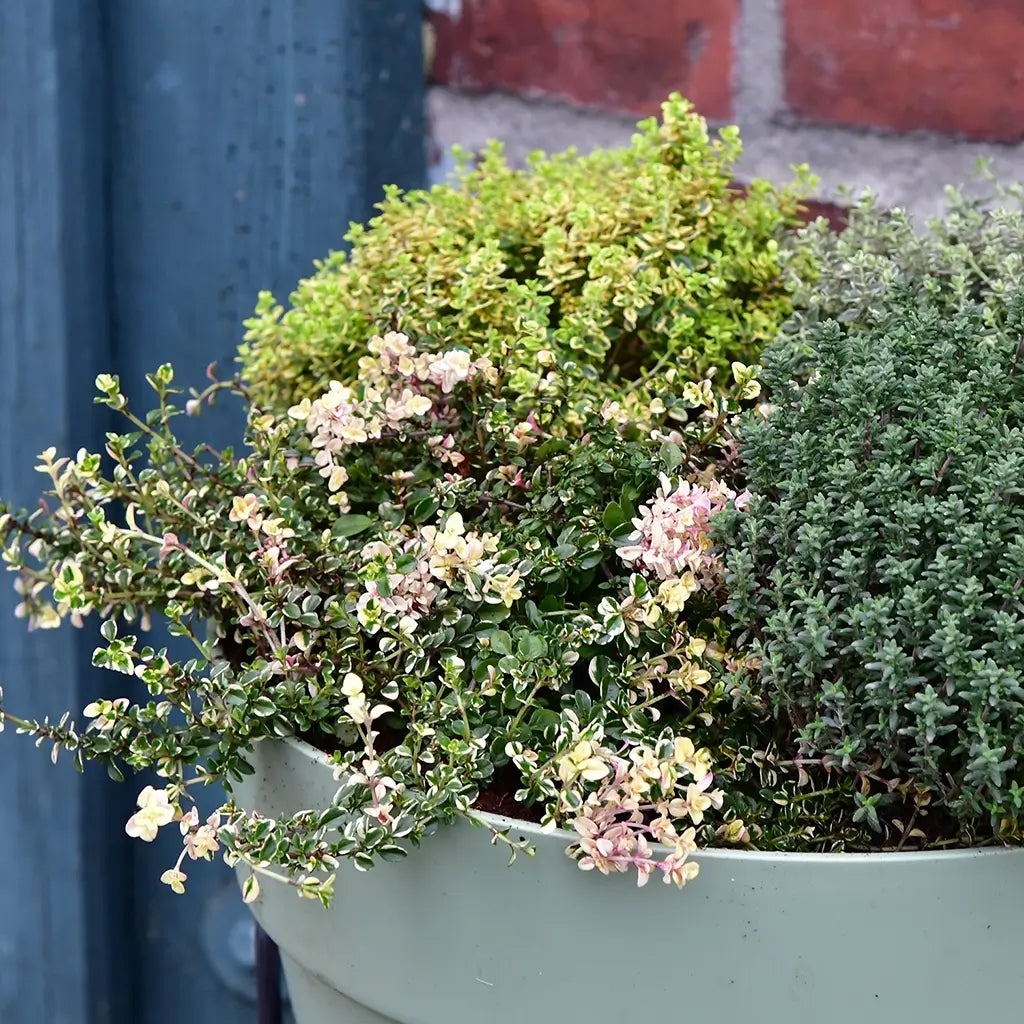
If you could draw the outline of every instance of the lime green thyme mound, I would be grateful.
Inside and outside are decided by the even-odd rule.
[[[392,187],[368,226],[354,225],[347,236],[351,253],[332,253],[293,294],[288,312],[268,292],[261,295],[239,357],[256,404],[274,410],[322,392],[330,379],[352,380],[370,339],[395,323],[423,349],[464,346],[476,354],[499,358],[505,371],[523,370],[523,392],[530,391],[538,353],[546,349],[578,376],[581,387],[614,398],[624,383],[669,367],[692,379],[727,369],[732,361],[752,362],[791,310],[791,275],[783,274],[785,252],[808,178],[801,170],[795,185],[781,189],[757,180],[742,194],[730,185],[741,146],[736,128],[723,128],[715,139],[687,101],[675,95],[665,103],[663,121],[644,120],[628,148],[581,156],[572,150],[556,156],[533,155],[526,170],[508,168],[498,144],[492,144],[474,169],[464,157],[456,183],[404,194]]]

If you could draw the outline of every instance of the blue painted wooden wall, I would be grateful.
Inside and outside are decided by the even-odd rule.
[[[92,404],[92,380],[99,370],[118,371],[129,390],[143,395],[143,373],[170,358],[184,379],[198,382],[209,360],[229,361],[258,289],[270,287],[283,296],[317,257],[338,246],[349,221],[365,219],[385,182],[416,186],[424,180],[419,5],[413,0],[0,0],[0,494],[26,506],[34,502],[41,478],[32,471],[36,453],[53,443],[64,449],[99,445],[107,422]],[[24,737],[0,735],[0,1023],[5,1024],[155,1024],[253,1021],[253,1003],[223,983],[227,974],[245,988],[245,976],[231,950],[237,902],[226,870],[194,870],[190,895],[176,898],[157,882],[175,847],[135,843],[122,834],[138,786],[113,786],[97,771],[79,777],[63,762],[55,768]],[[12,616],[15,596],[0,577],[0,677],[12,709],[40,713],[80,707],[112,682],[88,667],[92,633],[28,633]],[[197,425],[224,441],[238,432],[238,417],[225,408]]]

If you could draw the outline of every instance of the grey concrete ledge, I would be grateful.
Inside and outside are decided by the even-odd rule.
[[[778,182],[788,181],[792,164],[808,163],[821,180],[819,198],[832,201],[841,200],[841,186],[875,191],[887,204],[907,207],[918,218],[941,211],[945,185],[967,181],[979,158],[988,158],[1003,181],[1024,180],[1024,145],[969,142],[929,134],[895,135],[820,126],[761,122],[745,124],[740,120],[745,149],[737,171],[740,178],[765,177]],[[503,94],[470,95],[437,85],[429,90],[428,105],[434,138],[443,151],[455,143],[476,150],[492,137],[503,139],[510,162],[521,164],[528,153],[536,149],[556,152],[574,144],[581,151],[627,144],[634,127],[634,118],[577,108],[557,102],[527,100]]]

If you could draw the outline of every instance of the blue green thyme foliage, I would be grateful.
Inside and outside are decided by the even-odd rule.
[[[786,344],[809,361],[821,322],[832,317],[850,328],[867,325],[872,317],[891,307],[892,288],[898,281],[905,291],[904,301],[913,300],[952,314],[970,300],[983,303],[985,323],[995,327],[1004,324],[1010,296],[1024,287],[1024,194],[1020,186],[1002,186],[984,168],[970,187],[948,188],[943,216],[930,219],[922,229],[915,225],[906,209],[887,209],[868,193],[853,202],[848,211],[848,225],[842,233],[835,232],[821,219],[799,232],[805,258],[791,267],[795,314],[785,323],[776,344]]]
[[[924,296],[912,274],[861,310],[861,323],[822,322],[805,328],[816,366],[804,384],[795,382],[805,357],[785,339],[765,350],[763,378],[773,406],[768,415],[749,416],[739,430],[748,485],[754,496],[747,514],[723,513],[719,540],[725,544],[730,610],[743,623],[763,660],[758,687],[780,717],[789,721],[803,753],[861,778],[855,819],[878,826],[887,804],[925,813],[929,803],[951,819],[949,839],[1018,834],[1024,813],[1024,377],[1024,302],[1003,304],[991,293],[985,305]]]

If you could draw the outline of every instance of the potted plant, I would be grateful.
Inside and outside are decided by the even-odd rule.
[[[507,170],[494,152],[453,187],[388,199],[368,229],[353,228],[350,258],[332,257],[296,293],[286,314],[264,297],[242,352],[243,379],[212,382],[181,409],[170,366],[151,375],[157,408],[137,416],[113,377],[99,377],[100,399],[130,421],[104,453],[42,454],[48,503],[35,514],[3,512],[0,528],[30,626],[103,620],[95,662],[138,681],[84,709],[87,725],[0,713],[3,721],[83,763],[156,772],[125,829],[142,840],[176,827],[183,849],[162,880],[182,892],[193,862],[223,853],[283,957],[299,1022],[613,1020],[672,1007],[706,1018],[850,1022],[926,1012],[931,1021],[962,1021],[966,1007],[1005,1017],[1016,1004],[1013,928],[1024,904],[1017,839],[1015,763],[1004,749],[982,784],[975,742],[1015,738],[1013,528],[1023,517],[1010,472],[1021,402],[1009,341],[1019,322],[982,268],[938,295],[909,257],[940,246],[931,236],[862,258],[847,247],[890,221],[868,207],[839,243],[816,228],[794,237],[798,195],[757,183],[741,196],[729,187],[735,133],[710,141],[702,121],[678,98],[621,153],[536,160],[528,173]],[[958,421],[943,395],[963,348],[986,419],[937,481],[980,502],[995,529],[973,561],[986,583],[957,606],[933,586],[915,606],[894,605],[860,649],[862,603],[923,570],[913,562],[856,590],[846,574],[811,608],[805,594],[816,563],[807,546],[868,551],[887,573],[910,540],[879,525],[902,493],[882,485],[897,474],[910,502],[935,483],[934,445],[899,446],[909,428],[945,439]],[[887,629],[905,649],[925,619],[906,620],[917,607],[943,628],[971,610],[973,632],[955,665],[915,651],[898,687],[878,686]],[[240,393],[249,410],[245,453],[181,449],[173,418],[198,411],[226,390]],[[855,473],[814,476],[812,455],[835,441],[825,410],[837,408],[879,440]],[[857,535],[837,502],[819,512],[821,490],[855,486],[862,471],[872,519]],[[916,559],[944,557],[948,520],[925,497]],[[156,613],[195,651],[187,660],[146,646],[140,634]],[[930,347],[941,349],[926,401],[904,416],[902,399]],[[989,481],[982,450],[997,436],[1011,454]],[[983,701],[970,673],[987,656],[1000,664]],[[222,781],[233,796],[224,806],[203,806],[202,782]],[[767,356],[764,394],[754,360],[794,309]],[[964,309],[955,335],[931,305]],[[876,369],[847,379],[848,349]],[[892,292],[887,275],[903,259],[903,288]],[[971,287],[985,300],[980,313],[962,303]]]

